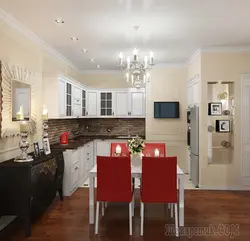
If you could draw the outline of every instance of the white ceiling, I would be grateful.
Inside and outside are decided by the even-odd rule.
[[[117,70],[117,58],[120,51],[130,56],[135,45],[135,38],[134,25],[140,25],[137,40],[138,46],[141,51],[141,56],[147,54],[150,50],[154,51],[156,64],[171,63],[184,63],[198,47],[219,46],[243,46],[250,45],[250,0],[87,0],[0,0],[0,7],[18,21],[69,60],[78,68],[82,70],[96,70],[96,64],[99,64],[101,70]],[[61,25],[55,23],[56,18],[61,18],[66,22]],[[74,35],[80,39],[74,43],[70,38]],[[86,55],[80,50],[86,48],[90,51]],[[96,58],[95,64],[90,62],[90,58]]]

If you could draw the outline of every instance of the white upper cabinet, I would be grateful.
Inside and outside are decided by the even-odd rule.
[[[130,98],[129,99],[129,116],[138,117],[144,117],[145,113],[145,91],[140,89],[130,89],[129,93]]]
[[[100,116],[99,112],[98,114],[98,109],[101,109],[99,108],[98,107],[98,98],[99,100],[98,96],[99,92],[95,90],[88,90],[87,93],[87,111],[86,116],[93,117]]]
[[[127,116],[129,115],[128,106],[128,95],[129,95],[128,91],[116,91],[114,94],[114,100],[115,98],[114,104],[115,102],[114,108],[114,110],[115,116],[123,117],[121,116]]]
[[[43,76],[43,103],[48,110],[49,118],[66,118],[73,117],[77,118],[81,117],[100,118],[120,117],[129,118],[141,118],[145,117],[145,89],[130,88],[118,89],[90,89],[72,80],[61,75],[55,75],[52,77]],[[53,96],[53,101],[50,100]]]
[[[199,76],[198,76],[188,81],[188,88],[187,92],[188,96],[188,106],[192,106],[197,105],[197,107],[200,103],[200,81]]]
[[[66,82],[64,80],[60,79],[59,80],[59,116],[63,117],[66,116]]]

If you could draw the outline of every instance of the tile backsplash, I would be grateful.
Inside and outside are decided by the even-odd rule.
[[[48,132],[51,145],[52,144],[59,143],[60,139],[60,135],[64,132],[68,132],[70,139],[75,137],[79,135],[108,135],[112,136],[117,135],[134,135],[145,136],[145,118],[87,118],[85,119],[50,119],[48,123],[49,127]]]
[[[145,136],[145,119],[143,118],[94,118],[90,119],[81,119],[80,122],[80,133],[83,135],[116,135],[136,135]]]

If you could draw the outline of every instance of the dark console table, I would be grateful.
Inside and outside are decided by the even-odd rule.
[[[31,235],[31,221],[33,217],[36,218],[52,203],[58,191],[61,201],[63,200],[62,186],[64,169],[64,161],[62,152],[58,151],[46,156],[44,155],[38,158],[34,159],[34,161],[21,163],[15,162],[13,159],[0,163],[0,216],[7,215],[14,215],[23,219],[25,223],[27,237]]]

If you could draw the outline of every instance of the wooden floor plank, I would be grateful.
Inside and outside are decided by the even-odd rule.
[[[185,228],[181,230],[182,235],[178,238],[165,231],[171,231],[174,227],[174,220],[170,218],[170,214],[165,205],[147,204],[145,208],[145,217],[144,236],[140,237],[140,220],[139,213],[140,209],[139,196],[139,190],[137,190],[135,212],[135,216],[133,219],[133,235],[129,238],[128,231],[128,204],[109,204],[104,218],[100,218],[99,236],[94,236],[94,226],[88,224],[88,188],[80,188],[69,198],[65,198],[64,202],[60,202],[58,198],[45,213],[32,226],[32,237],[26,238],[21,221],[16,221],[12,224],[0,234],[0,240],[5,241],[81,241],[86,240],[111,241],[144,240],[148,241],[175,240],[197,240],[201,241],[206,240],[218,240],[222,241],[231,240],[240,240],[245,241],[250,240],[250,192],[213,191],[191,190],[185,190]],[[218,229],[220,227],[220,234]]]

